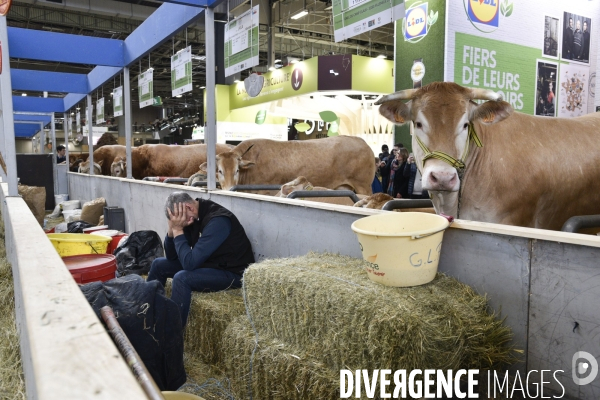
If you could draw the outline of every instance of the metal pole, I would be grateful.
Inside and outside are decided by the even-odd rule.
[[[87,94],[87,106],[86,115],[88,130],[88,143],[89,159],[88,157],[90,167],[89,172],[90,175],[94,175],[94,171],[93,148],[93,142],[92,119],[92,98],[91,94]]]
[[[206,8],[205,13],[205,30],[206,68],[206,86],[207,116],[205,134],[205,138],[207,145],[207,189],[212,191],[216,189],[216,118],[215,79],[215,43],[214,10],[210,8]]]
[[[44,123],[40,123],[40,128],[41,126],[40,133],[41,152],[41,154],[46,154],[45,148],[46,144],[46,135],[44,127]]]
[[[51,118],[51,136],[53,152],[52,157],[53,178],[54,184],[54,194],[59,194],[58,185],[57,162],[57,146],[55,128],[55,115],[56,114],[52,113]]]
[[[9,51],[9,45],[7,31],[7,21],[5,15],[0,18],[0,42],[2,46],[2,60],[3,70],[0,76],[0,89],[2,101],[4,144],[5,153],[4,157],[7,168],[9,196],[18,196],[16,157],[14,125],[11,74]]]
[[[123,100],[125,123],[126,151],[126,173],[128,179],[132,179],[132,156],[131,151],[132,135],[131,100],[130,77],[130,71],[128,67],[124,67],[124,75]]]
[[[65,153],[67,168],[67,172],[71,171],[70,170],[69,151],[69,141],[71,125],[71,118],[69,113],[64,113],[63,118],[63,126],[64,142],[66,153]]]

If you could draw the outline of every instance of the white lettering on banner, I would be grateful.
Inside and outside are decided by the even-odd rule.
[[[523,93],[519,93],[521,86],[519,81],[520,76],[511,72],[497,70],[496,50],[492,50],[464,45],[463,50],[462,63],[464,64],[462,70],[462,85],[475,86],[492,89],[502,96],[504,100],[511,104],[511,106],[517,110],[523,110]]]

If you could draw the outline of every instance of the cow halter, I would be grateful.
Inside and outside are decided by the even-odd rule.
[[[472,139],[477,147],[484,147],[476,132],[472,123],[470,122],[468,126],[468,135],[464,151],[460,159],[457,159],[447,153],[440,151],[430,151],[417,135],[415,133],[415,138],[418,144],[424,153],[425,154],[422,160],[422,166],[427,159],[433,158],[438,159],[447,163],[456,169],[461,170],[465,168],[465,162],[469,152],[469,144]]]

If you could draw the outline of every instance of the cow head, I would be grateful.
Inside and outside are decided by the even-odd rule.
[[[429,158],[422,162],[426,154],[419,142],[430,152],[442,152],[457,160],[462,160],[469,138],[469,125],[475,123],[487,125],[496,123],[503,120],[512,114],[513,109],[509,103],[502,101],[502,97],[491,90],[465,88],[450,82],[440,82],[430,84],[420,89],[404,90],[381,98],[376,104],[381,104],[379,111],[384,117],[397,124],[410,123],[413,151],[422,175],[423,188],[429,190],[436,204],[436,195],[439,201],[444,202],[440,194],[459,191],[460,179],[456,166],[437,158]],[[445,199],[447,204],[457,208],[458,196],[454,195],[455,200]],[[481,104],[477,104],[472,100],[489,100]],[[446,207],[437,207],[436,211],[446,208],[443,212],[450,212]],[[456,214],[455,210],[449,214]],[[409,100],[406,104],[403,100]]]
[[[124,158],[120,157],[116,157],[111,165],[111,176],[116,177],[126,177],[126,161]]]
[[[304,176],[300,176],[290,182],[283,184],[280,191],[274,197],[287,197],[291,193],[295,191],[309,190],[313,190],[313,186]]]
[[[79,166],[78,172],[80,173],[89,174],[90,170],[90,162],[91,161],[87,160],[80,163]],[[101,167],[103,163],[103,160],[101,160],[97,163],[94,162],[94,174],[97,175],[102,175],[102,171]]]
[[[496,123],[508,117],[514,111],[509,103],[502,101],[501,96],[490,90],[465,88],[450,82],[439,82],[430,84],[420,89],[404,90],[381,98],[376,104],[381,104],[379,111],[384,117],[397,124],[410,123],[412,137],[413,151],[422,174],[423,188],[433,193],[435,202],[436,192],[457,192],[460,187],[460,179],[456,167],[445,161],[435,158],[429,158],[423,162],[426,153],[418,143],[419,140],[428,151],[445,153],[456,160],[462,160],[469,139],[469,125],[475,123],[487,125]],[[479,105],[472,100],[490,100]],[[409,100],[406,104],[403,100]]]
[[[228,190],[239,183],[241,174],[249,168],[255,166],[254,162],[242,159],[242,157],[255,145],[251,145],[247,149],[243,150],[239,146],[228,152],[226,152],[216,155],[216,176],[223,190]],[[200,164],[200,171],[206,173],[207,169],[207,163]]]

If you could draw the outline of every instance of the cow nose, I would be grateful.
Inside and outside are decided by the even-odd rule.
[[[455,170],[450,171],[444,170],[442,171],[432,171],[429,176],[429,181],[431,190],[446,191],[450,191],[454,190],[458,180],[458,176]]]

